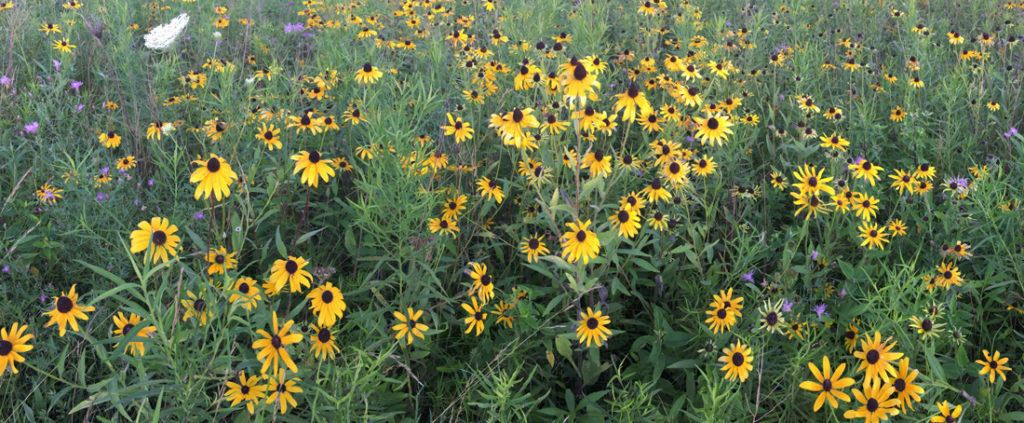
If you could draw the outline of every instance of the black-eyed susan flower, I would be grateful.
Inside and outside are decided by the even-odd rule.
[[[280,129],[277,128],[272,124],[268,126],[264,123],[260,127],[258,132],[255,137],[259,140],[262,141],[269,151],[282,148],[282,143],[279,138]]]
[[[61,194],[64,190],[53,186],[48,183],[46,183],[37,190],[35,194],[40,203],[46,205],[53,205],[60,199],[64,196]]]
[[[156,332],[156,328],[152,326],[144,324],[140,316],[130,312],[127,318],[121,311],[113,318],[116,328],[111,334],[121,337],[127,337],[136,326],[140,328],[136,333],[136,338],[149,338]],[[140,356],[145,354],[145,345],[143,341],[132,341],[127,343],[124,351],[134,356]],[[117,343],[114,348],[119,348],[120,343]]]
[[[881,420],[887,420],[890,415],[894,416],[900,413],[896,407],[900,401],[895,398],[890,398],[895,390],[889,382],[882,385],[881,381],[874,379],[866,381],[863,387],[863,393],[860,389],[854,388],[852,390],[857,401],[861,404],[857,409],[851,410],[847,410],[843,415],[847,419],[865,418],[865,423],[876,423]]]
[[[979,371],[979,375],[985,376],[987,373],[990,383],[994,383],[997,375],[1001,377],[1004,382],[1006,381],[1005,371],[1012,371],[1011,367],[1007,366],[1009,358],[1007,357],[1001,357],[999,351],[995,351],[994,354],[990,354],[989,350],[983,348],[984,359],[975,360],[976,363],[981,365],[982,367]]]
[[[288,256],[287,260],[277,259],[272,266],[269,282],[274,284],[275,293],[280,292],[287,283],[291,292],[301,292],[305,287],[309,287],[312,276],[309,272],[303,269],[308,263],[303,257],[298,257]]]
[[[460,118],[455,118],[448,112],[447,117],[449,125],[441,126],[446,135],[454,135],[456,143],[460,143],[468,139],[472,139],[474,131],[469,123],[464,121]]]
[[[585,343],[588,348],[594,343],[599,347],[604,344],[611,332],[607,327],[610,323],[610,316],[602,314],[601,310],[593,311],[592,307],[587,307],[586,311],[577,322],[576,332],[578,341],[582,344]]]
[[[262,300],[257,281],[249,277],[244,276],[237,279],[232,286],[232,290],[238,292],[233,292],[229,297],[228,301],[233,304],[240,304],[246,311],[250,311],[257,306],[259,301]]]
[[[135,230],[130,234],[131,244],[131,253],[138,253],[144,251],[148,251],[153,263],[167,261],[169,257],[173,257],[177,254],[176,249],[180,241],[180,237],[174,234],[178,229],[176,226],[171,224],[166,218],[158,217],[154,217],[149,221],[143,221],[138,224],[139,229]]]
[[[924,393],[924,389],[920,386],[914,383],[914,378],[915,380],[919,373],[917,369],[909,369],[909,358],[904,357],[900,361],[897,373],[893,375],[892,386],[899,402],[900,409],[906,414],[906,408],[914,410],[912,404],[921,400],[920,395]]]
[[[24,334],[27,330],[27,325],[20,325],[16,321],[9,330],[5,327],[0,329],[0,375],[3,375],[9,368],[14,375],[20,371],[13,365],[26,361],[21,354],[31,350],[35,347],[27,343],[35,336],[32,334]]]
[[[182,321],[187,322],[191,319],[195,319],[199,321],[199,326],[205,326],[211,314],[205,295],[205,291],[201,291],[198,295],[189,290],[187,292],[187,298],[181,300],[181,307],[185,310]]]
[[[942,262],[936,269],[938,274],[934,279],[934,284],[947,289],[951,289],[953,285],[961,286],[963,280],[961,276],[961,273],[958,268],[953,262]]]
[[[714,334],[725,331],[729,331],[733,325],[737,323],[737,318],[739,315],[731,311],[731,307],[720,303],[719,301],[716,301],[711,304],[711,309],[704,312],[709,316],[705,321]]]
[[[96,311],[93,306],[84,307],[77,303],[79,297],[75,290],[77,284],[73,284],[70,290],[66,292],[62,292],[60,296],[54,299],[54,308],[50,311],[43,313],[45,315],[50,316],[50,320],[43,327],[49,327],[57,323],[59,330],[59,334],[62,338],[66,332],[66,327],[69,323],[72,330],[76,332],[79,330],[77,319],[88,320],[88,316],[84,313]]]
[[[246,377],[245,371],[240,371],[237,378],[226,381],[225,400],[230,401],[230,406],[234,406],[244,401],[248,412],[252,415],[255,411],[254,407],[262,399],[266,396],[267,384],[259,384],[261,378],[257,375]]]
[[[209,159],[192,161],[192,163],[200,166],[191,174],[190,183],[198,183],[194,196],[195,199],[206,198],[210,198],[212,192],[215,197],[218,201],[230,196],[230,186],[234,181],[238,179],[238,175],[233,171],[227,161],[215,154],[211,154]]]
[[[898,122],[902,122],[905,116],[905,113],[901,107],[898,106],[892,110],[889,117],[891,121]]]
[[[297,343],[301,341],[303,337],[301,333],[289,333],[290,328],[295,324],[290,319],[281,326],[278,325],[278,320],[277,311],[272,311],[272,333],[262,329],[257,330],[257,334],[262,337],[252,344],[252,348],[257,351],[257,359],[263,362],[261,372],[266,373],[268,369],[272,367],[276,372],[279,368],[279,364],[283,362],[293,373],[299,371],[284,346]],[[283,372],[279,373],[283,376]]]
[[[714,173],[716,169],[716,164],[713,157],[703,155],[703,157],[696,159],[691,167],[693,173],[699,176],[704,177],[708,176]]]
[[[786,325],[786,321],[782,311],[783,307],[783,302],[781,299],[777,301],[773,301],[769,299],[762,306],[759,311],[761,316],[759,322],[758,330],[764,330],[771,333],[781,334]]]
[[[324,129],[321,125],[320,119],[313,118],[311,114],[307,112],[302,114],[301,116],[289,116],[288,121],[287,128],[295,128],[297,134],[307,131],[315,135],[323,131]]]
[[[841,136],[834,132],[828,136],[823,136],[819,137],[820,142],[821,140],[820,146],[823,148],[828,148],[845,152],[847,147],[850,145],[850,142]]]
[[[205,259],[208,264],[207,272],[209,275],[220,274],[224,274],[227,270],[234,269],[237,265],[236,253],[228,253],[225,247],[219,247],[218,249],[212,250],[207,252]]]
[[[720,115],[710,115],[706,117],[692,117],[693,121],[697,124],[697,131],[695,135],[701,142],[702,145],[709,144],[713,147],[717,145],[724,145],[728,139],[728,135],[733,134],[731,129],[732,123],[730,119],[726,116]]]
[[[638,120],[642,128],[649,133],[652,133],[664,130],[661,125],[663,122],[660,118],[656,110],[651,109],[647,113],[642,115]]]
[[[753,358],[750,348],[738,341],[723,349],[724,356],[719,357],[718,362],[725,363],[721,370],[725,372],[724,378],[727,380],[738,380],[742,383],[749,377],[749,373],[753,368],[752,362]]]
[[[560,243],[562,248],[561,256],[570,263],[575,263],[582,258],[584,264],[588,264],[590,259],[596,258],[600,251],[600,243],[596,234],[588,229],[591,222],[589,219],[585,222],[578,220],[566,223],[569,231],[565,232],[560,239]]]
[[[419,321],[425,311],[421,310],[415,310],[409,306],[404,314],[400,311],[394,311],[393,316],[400,322],[393,326],[392,330],[396,331],[396,339],[400,340],[404,337],[407,341],[407,345],[411,344],[415,337],[425,340],[424,332],[430,328],[425,324]]]
[[[816,168],[810,164],[806,164],[792,174],[797,181],[794,186],[798,188],[800,192],[805,194],[814,195],[820,192],[824,192],[830,195],[835,195],[835,190],[827,184],[834,178],[823,176],[824,169]]]
[[[54,50],[59,51],[63,53],[71,53],[73,49],[77,47],[76,45],[70,43],[67,38],[63,38],[58,40],[54,40],[52,44]]]
[[[343,295],[339,289],[330,282],[326,282],[325,284],[312,290],[307,296],[311,301],[310,308],[317,317],[317,324],[321,327],[328,327],[333,326],[336,321],[342,319],[345,311],[347,307]]]
[[[479,336],[484,329],[484,324],[488,314],[483,312],[481,305],[477,302],[477,297],[471,297],[472,306],[464,303],[460,306],[470,315],[463,319],[468,328],[463,332],[467,334],[475,329],[475,336]]]
[[[926,339],[938,337],[943,331],[944,324],[935,322],[932,316],[926,316],[922,318],[917,316],[913,316],[909,319],[911,320],[910,327],[920,334],[922,339]]]
[[[505,196],[501,186],[496,181],[486,177],[482,177],[476,181],[477,189],[481,196],[490,198],[494,200],[499,204],[501,204]]]
[[[532,263],[538,261],[538,256],[543,255],[547,255],[549,251],[544,243],[537,234],[533,234],[533,235],[524,239],[520,245],[520,251],[527,255],[527,262]]]
[[[360,84],[372,84],[377,82],[384,74],[377,67],[373,66],[368,62],[365,62],[361,68],[356,71],[355,76],[355,80]]]
[[[962,405],[958,405],[954,408],[951,408],[947,400],[936,404],[939,413],[931,417],[930,422],[935,423],[953,423],[957,421],[961,415],[963,410]]]
[[[815,194],[802,193],[792,192],[791,195],[794,199],[794,205],[798,206],[796,211],[794,212],[794,216],[798,216],[802,213],[804,213],[805,220],[815,217],[819,214],[825,214],[829,213],[829,204],[823,201]]]
[[[269,378],[267,404],[273,404],[277,403],[281,414],[286,414],[289,405],[294,408],[298,404],[293,395],[304,391],[297,385],[299,378],[291,378],[286,380],[283,372],[279,372],[276,377],[273,376]],[[296,334],[293,336],[300,336],[302,335]]]
[[[619,237],[623,237],[629,239],[634,237],[638,232],[641,225],[639,212],[620,208],[616,213],[609,218],[613,227],[617,229],[617,233]]]
[[[611,170],[611,156],[605,154],[602,150],[598,149],[585,155],[582,162],[582,167],[586,168],[592,178],[598,178],[606,176]]]
[[[465,208],[465,204],[467,201],[467,196],[464,194],[455,194],[446,199],[442,212],[442,216],[445,218],[453,221],[457,219],[459,215]]]
[[[135,156],[126,156],[119,159],[116,164],[116,168],[120,171],[126,171],[132,169],[136,166],[136,160]]]
[[[650,184],[641,191],[649,202],[656,204],[660,201],[669,201],[671,194],[668,190],[663,187],[660,178],[654,178]]]
[[[335,341],[335,335],[329,326],[311,325],[312,333],[310,336],[311,350],[319,360],[334,359],[336,355],[340,350]]]
[[[290,157],[296,162],[293,174],[302,173],[300,178],[302,183],[312,187],[317,187],[321,179],[325,182],[329,182],[330,178],[335,176],[335,171],[330,165],[329,161],[322,158],[320,152],[316,150],[306,151],[304,150]]]
[[[879,178],[879,173],[885,169],[873,164],[865,159],[861,159],[860,162],[851,164],[847,168],[853,172],[853,177],[863,179],[871,184],[873,187]]]
[[[800,383],[799,387],[805,390],[819,393],[813,407],[813,411],[817,412],[827,400],[832,409],[838,408],[838,400],[846,402],[850,402],[850,397],[841,390],[855,384],[854,378],[846,377],[841,377],[846,367],[846,363],[840,363],[833,371],[830,364],[828,356],[824,356],[821,370],[812,362],[808,362],[808,366],[817,382],[813,381],[805,381]]]
[[[902,358],[904,353],[890,351],[895,347],[896,342],[889,343],[889,339],[883,342],[880,333],[876,331],[873,338],[869,333],[861,341],[861,350],[853,353],[855,357],[861,360],[860,364],[857,371],[866,370],[865,377],[866,381],[881,380],[887,383],[890,381],[890,375],[895,375],[897,372],[891,362]]]
[[[459,229],[455,221],[445,217],[438,218],[432,218],[428,219],[428,227],[432,233],[440,233],[444,235],[449,235],[454,238]]]
[[[98,134],[98,142],[106,148],[111,149],[117,148],[121,144],[122,138],[118,134],[112,131],[109,131]]]
[[[634,122],[637,116],[646,114],[650,111],[651,106],[644,94],[635,83],[631,83],[625,93],[615,95],[616,99],[614,106],[615,113],[622,111],[622,122]]]
[[[476,294],[479,299],[485,304],[493,298],[494,294],[494,282],[492,276],[487,273],[487,268],[486,264],[473,262],[475,263],[471,263],[472,269],[469,276],[473,279],[473,284],[469,291],[470,295]]]

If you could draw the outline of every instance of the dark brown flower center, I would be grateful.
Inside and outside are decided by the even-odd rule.
[[[270,140],[274,138],[274,136],[273,132],[268,130],[263,135],[266,140]]]
[[[734,366],[740,366],[744,364],[745,360],[745,358],[743,354],[739,352],[734,352],[732,356],[731,360]]]
[[[13,344],[10,342],[6,340],[0,340],[0,356],[6,356],[12,352],[13,348]]]
[[[478,311],[474,313],[474,319],[477,321],[483,321],[483,316],[482,312]]]
[[[872,237],[873,238],[878,236],[878,234],[877,230],[871,230],[869,233],[870,237]]]
[[[578,64],[575,68],[573,73],[573,77],[578,81],[582,81],[588,77],[588,73],[584,65]]]
[[[224,264],[226,260],[226,258],[224,255],[218,254],[215,257],[215,262],[218,264]]]
[[[524,116],[523,112],[519,109],[517,108],[513,110],[512,116],[512,120],[517,123],[521,122],[523,120]]]
[[[988,366],[993,369],[995,369],[998,367],[998,363],[997,362],[993,360],[994,361],[989,361]]]
[[[533,238],[528,241],[528,245],[529,249],[533,249],[534,250],[538,248],[539,246],[539,242],[537,239]]]
[[[943,273],[943,277],[946,279],[951,279],[953,275],[951,271],[946,271]]]
[[[201,312],[205,309],[206,305],[206,301],[202,299],[196,299],[193,304],[194,311]]]
[[[807,179],[807,185],[810,187],[816,187],[817,183],[818,185],[818,181],[817,177],[813,176],[812,176]]]
[[[239,284],[238,291],[244,294],[248,293],[250,289],[250,285],[247,283],[245,283],[244,282]]]
[[[778,322],[779,321],[777,313],[773,311],[773,312],[768,313],[765,318],[766,323],[770,326],[775,326]]]
[[[617,215],[617,218],[620,223],[625,223],[629,221],[630,216],[628,212],[624,210],[620,210]]]
[[[286,263],[285,265],[285,269],[288,273],[293,274],[298,270],[298,263],[293,260],[289,259]]]
[[[899,378],[894,381],[894,387],[897,392],[901,392],[905,390],[906,388],[906,382],[903,378]]]
[[[240,391],[243,395],[247,395],[250,391],[250,387],[246,385],[242,385],[240,389]]]
[[[282,341],[280,337],[281,336],[275,335],[271,338],[271,345],[276,349],[280,349],[282,345]]]
[[[74,307],[74,303],[71,299],[66,296],[62,296],[58,298],[56,305],[57,309],[61,313],[67,313],[71,311]]]
[[[134,325],[130,323],[126,323],[123,327],[121,331],[123,335],[127,335],[133,329]]]
[[[720,319],[724,319],[727,317],[727,313],[728,313],[726,308],[720,308],[716,313],[716,317]]]
[[[868,412],[872,413],[875,411],[879,408],[879,404],[877,400],[873,398],[870,398],[866,403],[866,408]]]
[[[321,301],[326,304],[330,304],[333,300],[333,293],[329,290],[324,290],[322,294],[321,295]]]
[[[581,230],[576,233],[576,238],[578,242],[583,242],[587,239],[587,235],[586,231]]]
[[[880,358],[880,354],[878,350],[874,349],[867,352],[865,357],[866,361],[870,364],[874,364],[878,362]]]
[[[713,118],[708,118],[706,122],[707,127],[712,130],[716,130],[719,126],[719,123],[717,119],[712,117]]]
[[[315,150],[314,150],[309,153],[308,158],[309,162],[315,164],[319,162],[321,158],[321,156],[319,152]]]
[[[317,335],[317,339],[322,343],[326,343],[330,341],[331,337],[331,335],[330,330],[326,328],[323,328],[318,331]]]
[[[599,323],[597,319],[593,317],[591,317],[587,319],[586,326],[591,330],[593,330],[597,328]]]
[[[151,239],[152,243],[157,246],[161,246],[165,244],[168,238],[166,233],[162,230],[158,230],[153,232]]]
[[[831,391],[832,387],[832,381],[829,379],[825,379],[822,383],[822,391],[827,392]]]
[[[491,276],[485,274],[480,277],[480,284],[483,286],[488,286],[491,284],[492,280]]]
[[[372,71],[372,67],[370,63],[369,62],[365,62],[362,68],[363,72],[364,72],[368,73]]]

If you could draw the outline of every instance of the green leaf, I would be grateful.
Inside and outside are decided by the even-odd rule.
[[[288,252],[284,244],[281,239],[280,232],[280,227],[277,227],[275,234],[275,245],[280,257],[288,257]]]
[[[573,362],[572,358],[572,354],[571,341],[566,338],[562,336],[556,336],[555,340],[555,344],[556,350],[560,355],[571,362]]]
[[[296,245],[298,245],[302,244],[318,233],[322,231],[328,227],[322,227],[322,228],[311,231],[304,234],[299,237],[296,243]]]

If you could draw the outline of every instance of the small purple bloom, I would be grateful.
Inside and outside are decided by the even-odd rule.
[[[77,93],[79,89],[83,84],[83,82],[79,81],[72,81],[70,84],[71,88],[73,88],[76,92]]]
[[[4,267],[3,265],[2,272],[5,273],[9,273],[10,269],[10,267],[9,265],[5,265]]]
[[[153,187],[155,184],[153,180],[151,179],[150,178],[147,182],[147,184],[149,187]]]
[[[46,303],[48,298],[46,295],[41,295],[39,298],[42,303]]]
[[[847,292],[845,288],[842,288],[839,294],[839,298],[841,299],[845,297],[847,294]]]
[[[302,33],[302,36],[308,38],[312,37],[315,35],[312,33],[307,31]]]
[[[725,26],[730,27],[732,26],[732,23],[729,21],[728,20],[725,24]]]
[[[201,220],[204,218],[204,214],[202,211],[198,211],[193,214],[193,218],[197,220]]]
[[[750,283],[755,283],[753,276],[755,272],[755,269],[751,269],[750,271],[742,275],[743,279]]]
[[[53,66],[54,66],[56,71],[59,72],[60,72],[61,68],[61,62],[58,60],[54,59],[53,62]]]
[[[824,316],[830,316],[830,315],[826,310],[827,306],[823,303],[817,305],[812,309],[817,315],[819,320],[821,320],[823,315]]]
[[[39,127],[39,123],[36,121],[34,121],[24,126],[24,129],[26,133],[32,134],[36,133]]]
[[[3,86],[9,87],[10,86],[12,81],[11,80],[7,75],[4,75],[0,76],[0,85],[5,85]]]
[[[285,32],[286,34],[297,31],[302,31],[304,28],[303,24],[299,23],[294,23],[296,24],[286,24],[285,27]]]
[[[100,170],[101,175],[107,175],[107,172],[108,174],[110,168],[109,167],[105,167]]]
[[[78,104],[77,107],[76,107],[79,112],[83,110],[84,108],[84,104]]]
[[[788,298],[784,298],[783,301],[782,311],[785,312],[790,312],[794,303],[788,300]]]
[[[101,192],[97,192],[96,197],[96,201],[101,202],[109,198],[109,194],[108,194]]]
[[[812,250],[811,256],[811,260],[817,260],[819,255],[818,251],[816,250]]]
[[[1011,126],[1009,131],[1005,133],[1004,132],[1004,137],[1009,138],[1010,138],[1014,135],[1018,134],[1019,133],[1017,129],[1016,128]]]

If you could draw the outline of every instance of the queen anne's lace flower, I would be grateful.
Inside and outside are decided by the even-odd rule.
[[[144,37],[145,41],[145,46],[150,49],[158,51],[165,51],[173,44],[184,30],[189,21],[189,17],[186,13],[182,13],[167,24],[160,25],[154,28]]]

